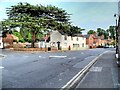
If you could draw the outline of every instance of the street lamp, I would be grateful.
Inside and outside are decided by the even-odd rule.
[[[119,67],[120,65],[120,51],[119,53],[120,47],[120,35],[119,37],[120,33],[120,15],[116,14],[113,16],[116,17],[118,16],[118,26],[117,23],[117,17],[116,20],[116,47],[117,45],[116,50],[116,56],[118,59],[117,63]]]
[[[118,20],[117,20],[119,17],[119,15],[118,14],[114,14],[114,17],[116,17],[116,53],[116,57],[118,57]]]

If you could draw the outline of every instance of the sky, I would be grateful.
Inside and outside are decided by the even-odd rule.
[[[116,21],[116,17],[115,19],[114,14],[118,14],[118,0],[108,0],[110,1],[106,0],[48,0],[50,1],[46,0],[0,0],[0,21],[4,20],[2,19],[6,19],[8,18],[6,14],[6,8],[8,8],[13,5],[15,5],[20,2],[27,2],[33,5],[39,4],[46,5],[51,5],[64,9],[68,14],[72,14],[70,16],[71,21],[73,25],[81,27],[83,29],[85,29],[85,31],[83,31],[83,34],[86,34],[88,30],[97,30],[97,28],[101,28],[105,30],[109,28],[109,26],[114,25],[115,25]]]

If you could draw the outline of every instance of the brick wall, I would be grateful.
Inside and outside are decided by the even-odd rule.
[[[13,48],[14,51],[46,51],[47,53],[48,49],[49,48]],[[56,47],[51,47],[51,50],[50,51],[54,52],[58,51]]]

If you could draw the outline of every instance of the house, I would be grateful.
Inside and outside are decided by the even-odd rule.
[[[78,34],[73,36],[70,38],[74,38],[70,40],[72,40],[71,43],[72,50],[78,50],[87,48],[86,45],[86,38],[82,35],[80,35]]]
[[[66,34],[60,31],[52,31],[50,34],[50,41],[51,47],[57,47],[59,51],[60,49],[63,50],[79,50],[85,48],[86,48],[86,38],[84,36],[80,35],[69,36]]]
[[[93,48],[96,44],[94,41],[94,36],[91,34],[87,34],[89,35],[84,35],[84,36],[86,39],[86,43],[88,48]]]
[[[14,41],[18,41],[19,40],[17,36],[16,38],[16,36],[12,34],[6,33],[6,37],[2,38],[2,41],[5,48],[8,48],[13,47],[13,43]]]
[[[0,48],[3,48],[2,36],[2,32],[0,32]]]
[[[107,44],[107,39],[101,39],[101,43],[103,47],[104,46]]]
[[[96,32],[93,34],[91,34],[85,35],[86,39],[86,43],[89,48],[94,48],[104,46],[108,43],[108,40],[104,39],[104,38],[103,34],[102,36],[98,36]]]

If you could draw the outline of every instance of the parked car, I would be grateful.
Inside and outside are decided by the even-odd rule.
[[[23,47],[25,48],[30,48],[31,46],[32,45],[28,44]]]
[[[105,46],[97,46],[97,48],[103,48]]]
[[[109,48],[109,46],[104,46],[104,48]]]

